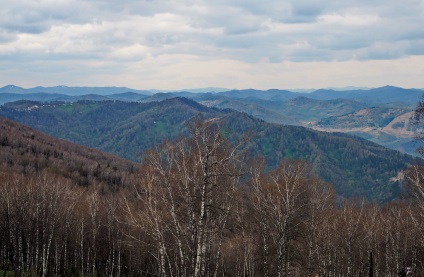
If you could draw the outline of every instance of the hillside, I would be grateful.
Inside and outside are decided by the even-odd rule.
[[[317,100],[303,96],[299,96],[295,98],[287,101],[272,101],[260,100],[255,103],[271,111],[278,113],[282,115],[289,116],[297,121],[299,126],[308,126],[310,121],[314,121],[326,118],[332,116],[337,116],[352,112],[369,106],[365,104],[351,100],[342,99],[322,100]],[[273,123],[288,124],[285,122],[275,122]],[[264,120],[272,122],[268,120],[264,118]]]
[[[411,112],[407,109],[403,108],[376,107],[375,107],[361,109],[350,113],[337,116],[328,117],[317,122],[318,127],[332,126],[334,128],[344,128],[351,129],[360,127],[363,128],[370,127],[368,128],[384,127],[387,125],[397,117],[406,113]]]
[[[205,106],[209,107],[213,107],[221,109],[232,109],[237,111],[246,113],[257,118],[273,123],[287,124],[296,125],[300,125],[299,119],[292,115],[282,110],[269,108],[265,106],[262,102],[269,103],[267,102],[274,103],[266,100],[261,100],[257,99],[253,100],[241,99],[237,99],[229,97],[211,94],[207,95],[203,95],[195,97],[194,96],[194,100]]]
[[[369,140],[393,149],[407,153],[416,154],[416,149],[420,146],[420,142],[415,140],[416,135],[421,131],[418,125],[414,124],[413,115],[413,111],[404,108],[388,107],[373,107],[363,109],[350,113],[339,116],[334,116],[322,119],[313,123],[311,127],[318,130],[333,132],[342,132],[357,135]]]
[[[184,122],[191,117],[207,108],[195,102],[182,98],[176,98],[163,102],[140,103],[115,101],[82,101],[75,103],[53,103],[47,104],[23,101],[10,103],[0,108],[0,115],[4,116],[23,123],[56,137],[72,141],[76,143],[95,148],[135,161],[140,161],[142,152],[163,141],[162,139],[175,137],[184,127]]]
[[[322,131],[339,132],[354,134],[392,149],[415,155],[415,151],[418,145],[415,139],[417,132],[416,126],[410,123],[409,117],[404,115],[413,112],[414,106],[408,103],[412,98],[417,97],[418,93],[408,96],[409,90],[399,90],[405,93],[403,101],[401,96],[387,89],[381,93],[381,100],[387,96],[387,101],[398,100],[398,103],[382,103],[371,106],[366,98],[358,99],[365,102],[342,98],[322,100],[313,98],[312,93],[307,97],[301,96],[285,101],[273,101],[261,99],[238,99],[213,95],[206,99],[198,96],[195,100],[210,107],[229,108],[241,111],[271,123],[287,124],[307,127]],[[332,91],[330,98],[337,94],[350,93]],[[387,126],[393,121],[398,123]],[[365,95],[362,90],[360,95]]]
[[[301,96],[285,101],[272,101],[260,99],[238,99],[222,96],[215,94],[199,95],[193,99],[209,107],[228,108],[243,112],[271,123],[287,124],[307,127],[322,131],[350,133],[380,144],[388,148],[414,155],[419,143],[415,139],[417,132],[417,127],[410,123],[409,116],[405,115],[412,113],[412,108],[404,105],[387,104],[371,107],[367,104],[347,99],[339,99],[321,100],[309,98]]]
[[[254,155],[262,155],[267,159],[268,168],[274,167],[282,159],[290,157],[295,159],[302,158],[311,163],[315,171],[326,181],[333,183],[338,193],[344,196],[362,195],[374,200],[383,201],[396,197],[399,191],[399,184],[388,181],[393,178],[410,163],[417,162],[411,157],[356,137],[338,133],[324,133],[301,127],[271,124],[233,110],[220,110],[206,107],[195,102],[184,98],[173,98],[162,102],[140,103],[131,103],[116,101],[66,103],[58,104],[45,104],[29,102],[26,107],[23,103],[0,107],[0,115],[4,116],[31,126],[51,135],[118,155],[139,162],[143,151],[160,143],[165,139],[171,139],[184,134],[186,121],[200,113],[205,118],[218,118],[226,122],[224,131],[234,139],[238,139],[244,133],[250,137],[243,150]]]
[[[68,179],[81,186],[97,185],[109,188],[118,188],[127,184],[127,176],[137,168],[136,164],[118,157],[62,140],[51,137],[33,129],[3,117],[0,117],[0,172],[12,172],[25,175],[44,174]]]

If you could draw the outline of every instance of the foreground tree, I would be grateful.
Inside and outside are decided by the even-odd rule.
[[[157,261],[157,274],[161,276],[216,276],[220,265],[221,249],[224,234],[234,203],[233,199],[240,179],[241,173],[240,163],[236,154],[237,146],[232,146],[228,139],[224,137],[220,131],[219,124],[213,120],[203,121],[197,119],[188,125],[191,137],[174,142],[165,142],[158,151],[149,151],[144,158],[143,171],[139,186],[135,190],[139,208],[135,209],[126,198],[127,216],[128,222],[133,226],[143,229],[156,246],[153,254]]]
[[[2,224],[0,226],[5,235],[2,242],[9,254],[8,262],[15,272],[15,277],[24,272],[30,272],[35,275],[44,276],[58,272],[61,261],[59,250],[66,246],[61,237],[65,237],[65,226],[60,223],[66,223],[70,218],[76,195],[62,179],[48,178],[44,175],[28,178],[11,174],[3,177],[0,184],[0,216]]]
[[[326,204],[322,203],[322,207],[311,194],[321,192],[324,197],[323,202],[327,201],[325,197],[329,197],[325,191],[315,187],[324,185],[320,182],[318,182],[311,172],[310,167],[303,161],[286,160],[280,163],[278,167],[269,173],[264,174],[260,168],[253,171],[251,199],[260,238],[258,238],[263,247],[262,251],[263,271],[264,276],[290,276],[291,272],[299,270],[303,266],[298,262],[305,256],[312,259],[312,254],[315,243],[310,241],[308,252],[304,251],[306,246],[298,241],[299,238],[305,237],[308,227],[312,227],[309,231],[314,231],[316,227],[308,226],[308,220],[313,220],[313,224],[316,225],[318,220],[316,217],[319,210],[326,209]],[[309,268],[312,262],[310,259]]]
[[[420,234],[419,238],[419,242],[423,248],[424,246],[424,170],[423,166],[417,165],[410,167],[406,173],[407,186],[411,195],[412,195],[414,203],[410,210],[410,214],[412,221],[415,225],[416,229]]]
[[[321,246],[325,241],[323,232],[330,219],[334,206],[336,195],[334,188],[331,185],[323,183],[320,179],[315,177],[310,180],[310,185],[308,186],[309,192],[309,216],[307,220],[307,228],[305,238],[307,245],[308,252],[307,257],[307,276],[310,277],[319,272],[319,276],[324,275],[321,267],[320,266],[325,252]]]
[[[158,148],[145,154],[140,175],[125,176],[125,183],[132,186],[110,189],[100,186],[79,187],[67,180],[44,172],[29,176],[0,172],[0,268],[4,276],[9,276],[13,270],[16,276],[197,276],[365,276],[369,275],[395,277],[402,266],[411,266],[418,277],[424,268],[424,185],[423,168],[413,166],[406,175],[413,200],[383,205],[375,205],[362,202],[343,200],[336,206],[334,190],[315,176],[307,162],[295,160],[283,160],[276,169],[268,170],[260,158],[249,164],[240,159],[238,148],[225,134],[217,120],[202,121],[198,119],[189,124],[190,137],[164,143]]]

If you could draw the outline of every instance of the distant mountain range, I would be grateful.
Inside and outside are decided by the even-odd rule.
[[[13,85],[8,85],[0,88],[0,93],[28,94],[40,93],[55,94],[60,94],[70,96],[75,96],[91,94],[106,95],[118,94],[122,93],[131,92],[142,94],[146,94],[150,95],[154,93],[146,90],[137,90],[124,87],[72,87],[64,86],[44,87],[40,86],[32,88],[27,89]]]
[[[351,87],[339,89],[320,89],[311,91],[309,90],[282,90],[278,89],[262,90],[249,89],[237,90],[233,90],[222,88],[205,88],[201,89],[171,90],[140,90],[123,87],[72,87],[64,86],[44,87],[40,86],[27,89],[13,85],[8,85],[0,88],[0,94],[19,94],[23,95],[36,94],[47,94],[71,96],[91,95],[94,94],[105,96],[127,93],[129,92],[139,94],[143,96],[159,93],[171,93],[176,96],[188,97],[186,95],[211,93],[238,99],[246,99],[244,98],[278,101],[288,100],[301,96],[321,100],[328,100],[340,98],[361,101],[372,101],[372,103],[386,103],[399,102],[413,104],[422,96],[424,90],[420,89],[406,89],[398,87],[390,86],[368,89]],[[28,100],[27,98],[22,98]]]
[[[0,93],[0,105],[16,101],[23,100],[28,100],[46,102],[74,102],[83,100],[100,101],[112,100],[127,101],[135,102],[143,99],[149,97],[149,95],[140,94],[135,92],[125,92],[107,95],[93,94],[70,95],[54,93],[38,92],[36,93],[21,94],[13,93]]]
[[[268,168],[273,168],[281,160],[285,158],[305,159],[324,180],[333,184],[341,197],[365,196],[371,200],[384,201],[395,198],[399,193],[400,189],[397,176],[409,164],[419,162],[419,160],[357,137],[340,133],[325,133],[302,127],[268,123],[247,114],[228,109],[210,108],[186,98],[173,98],[167,100],[144,103],[116,101],[83,101],[72,103],[46,103],[30,101],[20,101],[0,106],[0,115],[25,124],[53,136],[98,149],[135,161],[140,161],[143,151],[161,143],[165,139],[172,139],[185,134],[186,130],[185,125],[188,120],[199,114],[203,117],[219,119],[225,123],[223,132],[235,140],[239,140],[245,133],[250,139],[245,143],[243,150],[251,156],[262,155],[267,159]]]
[[[13,85],[8,85],[0,88],[0,93],[25,94],[35,94],[40,93],[55,94],[59,94],[69,96],[77,96],[90,94],[107,95],[120,94],[130,92],[139,94],[144,95],[151,95],[156,93],[171,92],[166,90],[158,90],[154,89],[150,90],[141,90],[124,87],[78,87],[60,86],[46,87],[40,86],[28,89]],[[214,93],[227,91],[230,89],[210,87],[212,88],[186,89],[173,91],[175,92],[179,92],[181,91],[195,93],[201,93],[212,92]]]
[[[391,86],[369,89],[352,87],[341,89],[321,89],[306,93],[279,89],[263,90],[248,89],[242,90],[227,90],[223,88],[212,88],[177,91],[137,90],[121,87],[68,87],[64,86],[50,87],[38,87],[26,89],[11,85],[0,89],[0,105],[21,100],[28,100],[54,103],[52,102],[103,101],[116,101],[139,102],[144,103],[161,101],[177,97],[183,97],[191,99],[205,106],[223,109],[232,109],[243,112],[268,122],[289,125],[303,126],[323,131],[351,133],[393,149],[413,154],[418,145],[414,138],[418,130],[413,124],[411,113],[424,93],[422,89],[407,89]],[[402,121],[406,128],[400,128],[401,123],[393,124]],[[366,117],[361,115],[365,113]]]

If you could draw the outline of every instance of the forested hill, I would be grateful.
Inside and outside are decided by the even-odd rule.
[[[116,101],[64,103],[44,104],[33,102],[10,103],[0,108],[0,115],[7,117],[33,127],[51,135],[121,156],[139,162],[143,151],[160,143],[165,139],[170,139],[185,134],[185,122],[198,114],[206,118],[219,118],[226,122],[223,131],[234,139],[248,133],[249,139],[244,146],[244,151],[256,155],[263,155],[266,159],[268,168],[272,168],[281,160],[285,158],[306,159],[324,180],[333,184],[341,196],[365,196],[372,200],[383,201],[395,198],[399,192],[399,183],[394,181],[400,171],[406,168],[408,164],[418,162],[418,160],[356,137],[343,134],[326,133],[300,127],[271,124],[236,111],[208,108],[186,98],[173,98],[161,102],[141,103],[132,103]]]
[[[101,186],[107,189],[115,189],[126,185],[128,175],[135,171],[138,166],[137,164],[110,154],[103,153],[98,150],[89,148],[66,141],[54,138],[28,127],[3,117],[0,117],[0,172],[11,172],[31,176],[38,174],[68,179],[74,183],[81,186],[90,186],[92,185]]]

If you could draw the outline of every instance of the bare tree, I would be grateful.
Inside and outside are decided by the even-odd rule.
[[[216,276],[218,271],[224,232],[234,203],[233,199],[240,177],[240,164],[237,158],[237,146],[232,146],[228,139],[223,136],[218,123],[214,120],[203,121],[197,118],[188,125],[191,137],[174,142],[164,142],[159,150],[146,153],[143,164],[143,176],[137,190],[137,200],[142,202],[141,211],[136,211],[127,203],[128,220],[132,225],[143,227],[157,246],[158,274],[170,276]]]
[[[264,261],[264,275],[268,276],[272,274],[270,270],[270,245],[275,245],[274,255],[277,266],[276,276],[290,276],[293,260],[291,256],[293,253],[290,247],[290,242],[299,237],[304,229],[304,225],[308,217],[309,195],[308,185],[310,184],[310,169],[305,162],[301,161],[288,160],[283,162],[273,171],[268,174],[260,174],[254,172],[252,180],[252,199],[261,235],[261,243],[263,240]]]
[[[44,175],[28,178],[20,176],[12,175],[8,182],[3,182],[0,187],[0,203],[2,211],[1,217],[6,219],[2,228],[8,233],[8,252],[12,254],[11,263],[16,275],[26,272],[42,276],[57,273],[58,269],[54,264],[59,262],[57,249],[60,242],[59,237],[62,235],[60,222],[68,217],[68,207],[72,207],[72,202],[74,193],[63,180],[55,178],[49,178]]]
[[[309,189],[309,215],[307,227],[307,231],[305,237],[308,247],[308,256],[307,265],[308,271],[307,276],[310,277],[319,272],[319,263],[322,257],[322,253],[317,244],[321,243],[319,233],[323,229],[327,219],[331,215],[330,211],[334,209],[335,197],[336,197],[335,190],[328,184],[323,183],[320,179],[316,178],[311,180],[308,187]]]
[[[419,242],[423,248],[424,246],[424,167],[417,165],[415,166],[411,166],[408,170],[406,174],[407,185],[413,197],[414,205],[411,209],[410,216],[415,225],[417,229],[421,234]]]

